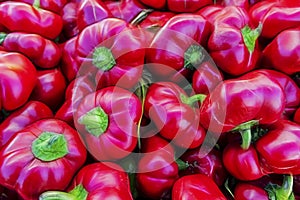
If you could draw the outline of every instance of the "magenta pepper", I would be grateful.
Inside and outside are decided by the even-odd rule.
[[[60,33],[62,29],[63,25],[62,20],[60,16],[52,12],[38,8],[39,5],[32,6],[21,2],[5,1],[5,2],[0,3],[0,16],[1,20],[0,24],[8,29],[8,30],[13,31],[32,33],[38,34],[46,38],[51,39],[55,39]]]
[[[236,76],[241,75],[252,70],[257,67],[258,62],[260,58],[261,53],[259,49],[257,40],[260,34],[260,26],[254,29],[251,23],[247,12],[243,9],[239,7],[233,6],[228,6],[223,9],[214,16],[212,18],[214,19],[213,26],[214,24],[214,29],[209,39],[208,44],[208,50],[211,56],[218,67],[225,72],[231,75]]]
[[[86,150],[81,141],[76,131],[65,123],[59,120],[49,119],[43,119],[45,120],[40,120],[28,126],[17,134],[1,149],[0,153],[1,157],[0,162],[0,184],[10,189],[16,190],[20,196],[27,200],[36,200],[41,193],[48,190],[62,190],[66,188],[77,171],[84,163],[86,158]]]
[[[0,149],[19,131],[20,131],[27,126],[38,120],[48,118],[52,118],[53,114],[49,107],[46,105],[40,102],[36,101],[28,101],[25,105],[11,113],[0,125]]]
[[[79,34],[79,32],[77,24],[77,15],[78,3],[72,2],[68,2],[63,8],[60,14],[62,14],[61,15],[63,22],[63,29],[62,31],[64,36],[68,39],[69,39]]]
[[[12,51],[21,53],[26,56],[36,65],[42,68],[53,68],[57,66],[60,62],[61,54],[59,47],[52,41],[44,38],[39,35],[35,34],[30,34],[19,32],[14,32],[12,33],[0,33],[0,44],[4,47],[6,51]]]
[[[293,29],[288,29],[279,33],[264,49],[262,55],[262,65],[279,71],[291,75],[300,72],[300,61],[299,57],[300,53],[300,27]]]
[[[100,162],[87,165],[82,168],[74,178],[72,182],[70,187],[68,188],[68,192],[56,191],[49,191],[45,192],[39,196],[39,200],[46,200],[57,199],[61,200],[82,199],[86,200],[101,199],[112,199],[133,200],[132,196],[130,192],[129,180],[128,176],[121,167],[116,164],[107,162]]]

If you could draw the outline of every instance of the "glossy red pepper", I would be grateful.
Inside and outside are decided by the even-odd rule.
[[[36,65],[42,68],[54,68],[60,62],[61,54],[59,47],[55,43],[36,34],[30,34],[19,32],[15,32],[11,33],[0,33],[0,44],[4,47],[6,51],[12,51],[21,53],[26,56]]]
[[[140,0],[142,3],[148,6],[152,7],[156,9],[166,9],[175,12],[194,12],[203,7],[213,3],[212,0],[188,0],[184,1],[178,0]]]
[[[8,142],[10,138],[14,137],[16,133],[32,123],[41,119],[49,118],[53,117],[53,114],[49,107],[42,103],[37,101],[28,101],[25,105],[11,113],[0,125],[0,149]]]
[[[218,85],[205,99],[200,109],[200,121],[203,127],[215,133],[222,133],[234,130],[238,130],[246,133],[252,125],[257,124],[272,124],[281,118],[286,102],[284,93],[282,88],[278,83],[273,81],[273,79],[263,74],[254,71],[236,79],[229,79]],[[276,101],[272,100],[276,98]]]
[[[209,36],[211,32],[211,27],[207,20],[205,20],[202,16],[194,14],[178,14],[170,19],[157,33],[146,52],[146,66],[156,79],[166,81],[180,82],[191,78],[193,70],[204,60],[206,55],[203,47],[205,47]]]
[[[23,2],[32,5],[36,4],[34,3],[39,3],[39,7],[43,9],[51,11],[56,13],[59,14],[63,7],[67,2],[67,0],[14,0],[12,1]]]
[[[142,75],[144,60],[144,56],[145,50],[143,46],[142,36],[140,31],[131,29],[131,26],[123,20],[113,18],[109,18],[89,26],[80,33],[76,42],[76,52],[80,61],[83,62],[80,73],[87,74],[87,73],[96,74],[96,80],[100,88],[113,85],[126,88],[131,88],[136,85]]]
[[[228,175],[228,174],[223,164],[222,160],[222,156],[221,152],[215,149],[213,149],[205,155],[201,153],[199,148],[189,150],[184,153],[180,158],[180,159],[188,164],[188,168],[184,170],[180,171],[180,176],[184,175],[199,174],[203,174],[213,179],[215,183],[219,186],[223,185]]]
[[[224,7],[217,4],[213,4],[215,5],[210,5],[203,8],[198,11],[197,10],[197,14],[200,14],[201,15],[206,19],[212,24],[214,23],[215,19],[215,18],[218,14],[220,12],[224,9]]]
[[[157,31],[167,23],[171,18],[175,16],[175,13],[170,12],[166,12],[154,11],[149,13],[145,15],[145,17],[138,25],[139,27],[155,32]],[[133,23],[132,21],[131,23]]]
[[[260,160],[264,169],[264,170],[279,174],[300,174],[300,161],[299,157],[300,141],[300,128],[299,124],[286,120],[282,120],[268,127],[269,131],[258,140],[255,145],[257,150],[259,154]]]
[[[0,73],[1,87],[0,108],[7,110],[13,110],[25,104],[29,97],[36,83],[37,78],[36,75],[36,70],[33,64],[24,56],[18,53],[10,52],[0,51],[0,69],[1,67]]]
[[[175,155],[175,150],[172,144],[168,141],[160,136],[158,135],[154,135],[148,138],[143,138],[141,142],[141,151],[142,153],[159,152],[166,151],[170,153],[171,155]]]
[[[184,148],[195,148],[201,145],[205,138],[206,132],[200,124],[199,121],[199,108],[193,104],[197,101],[201,99],[202,95],[197,95],[190,97],[188,97],[185,91],[177,85],[171,82],[156,82],[151,85],[148,89],[145,101],[145,113],[155,124],[161,135],[165,138],[173,141],[177,145]]]
[[[0,16],[1,20],[0,24],[6,28],[11,31],[17,31],[31,33],[35,33],[49,39],[55,39],[60,33],[62,29],[63,25],[62,18],[58,15],[52,12],[38,8],[40,5],[33,6],[20,2],[5,1],[5,2],[0,3]]]
[[[129,180],[128,176],[121,167],[116,164],[112,163],[104,162],[100,162],[87,165],[82,168],[74,178],[72,182],[70,187],[68,188],[68,192],[56,191],[48,191],[44,193],[39,196],[39,200],[45,200],[58,199],[62,200],[81,199],[87,200],[100,199],[112,199],[133,200],[132,196],[130,192]]]
[[[175,182],[173,187],[172,190],[172,200],[183,200],[181,199],[190,200],[200,200],[204,199],[209,200],[226,200],[225,196],[222,193],[218,187],[212,179],[205,175],[201,174],[193,174],[195,175],[190,175],[184,176],[179,179]]]
[[[120,159],[130,154],[136,146],[137,142],[137,124],[141,117],[142,108],[140,100],[131,92],[121,88],[113,86],[110,86],[99,90],[86,96],[85,97],[80,104],[75,114],[74,122],[84,141],[89,152],[99,161]]]
[[[67,39],[71,38],[79,34],[79,30],[77,24],[77,15],[78,3],[72,2],[68,2],[63,8],[60,14],[62,18],[63,22],[63,30],[62,30],[64,35]]]
[[[214,29],[209,39],[208,44],[208,50],[211,56],[218,67],[230,75],[237,76],[253,70],[257,65],[261,54],[258,45],[257,38],[259,38],[261,26],[254,29],[250,22],[249,16],[245,10],[239,7],[233,6],[228,6],[221,10],[217,15],[213,17],[214,21],[213,23]]]
[[[246,10],[248,10],[250,8],[249,1],[247,0],[222,0],[220,3],[221,5],[225,7],[230,6],[235,6],[240,7]]]
[[[59,69],[49,69],[49,70],[37,71],[37,79],[38,79],[34,89],[31,95],[30,99],[35,100],[41,101],[42,102],[49,106],[51,109],[55,111],[63,104],[65,91],[66,87],[67,87],[65,78]]]
[[[49,119],[40,120],[28,126],[17,134],[1,149],[0,153],[1,157],[0,162],[0,184],[10,189],[16,190],[24,199],[33,200],[37,199],[40,194],[41,193],[48,190],[60,190],[67,187],[76,171],[82,166],[86,158],[86,151],[76,131],[65,123],[59,120]]]
[[[235,188],[234,191],[234,195],[235,199],[242,200],[251,200],[256,199],[265,200],[269,200],[268,194],[264,189],[254,185],[245,183],[238,183]]]
[[[112,15],[106,6],[102,1],[94,0],[81,0],[78,6],[77,15],[77,24],[79,31],[81,31],[86,27],[90,25],[100,21],[106,18],[112,17]]]
[[[293,117],[293,121],[299,124],[300,124],[300,108],[298,108],[295,112]]]
[[[299,58],[300,52],[300,27],[293,29],[288,29],[278,34],[264,49],[262,55],[262,65],[285,73],[289,75],[300,72],[300,62]]]

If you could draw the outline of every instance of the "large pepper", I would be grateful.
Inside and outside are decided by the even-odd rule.
[[[233,130],[245,132],[249,131],[250,127],[256,124],[271,124],[280,119],[285,107],[286,99],[282,87],[269,76],[254,71],[236,79],[229,79],[218,85],[205,99],[200,109],[200,121],[203,127],[215,133],[221,133],[231,131]]]
[[[36,200],[41,193],[48,190],[61,190],[67,187],[76,171],[82,166],[86,158],[86,151],[76,131],[65,123],[59,120],[49,119],[40,120],[28,126],[17,134],[4,146],[0,152],[1,157],[0,162],[0,184],[10,189],[15,189],[25,200]]]
[[[175,182],[173,187],[172,190],[172,200],[183,200],[181,199],[190,200],[203,200],[201,199],[210,200],[226,200],[225,196],[222,193],[218,187],[212,179],[205,175],[201,174],[193,174],[195,175],[190,175],[184,176],[179,179]]]
[[[61,53],[59,47],[55,43],[36,34],[30,34],[19,32],[15,32],[11,33],[0,33],[0,44],[4,47],[6,51],[13,51],[21,53],[26,56],[36,65],[42,68],[52,68],[58,65],[59,61],[60,63]]]
[[[80,133],[90,153],[98,160],[113,160],[123,158],[131,153],[137,145],[137,137],[138,123],[141,117],[142,107],[140,100],[133,93],[119,87],[111,86],[99,90],[86,96],[79,105],[74,118],[75,125]]]
[[[0,149],[18,132],[20,131],[28,125],[32,124],[32,123],[41,119],[48,118],[52,118],[53,114],[49,107],[42,103],[37,101],[30,101],[25,104],[25,105],[11,113],[0,125]]]
[[[121,19],[109,18],[89,26],[80,33],[76,42],[76,51],[80,62],[83,62],[81,67],[78,73],[88,74],[86,73],[96,74],[96,80],[100,88],[107,86],[115,85],[126,88],[131,88],[136,85],[142,75],[144,60],[144,54],[145,50],[143,46],[142,39],[140,31],[131,29],[131,26]]]
[[[6,110],[13,110],[25,104],[29,97],[35,85],[37,79],[36,74],[36,70],[33,64],[24,56],[18,53],[10,52],[0,51],[0,74],[1,86],[0,90],[1,95],[0,100],[0,108],[4,108]]]
[[[194,103],[199,100],[201,100],[202,95],[197,95],[190,97],[188,97],[185,91],[177,85],[171,82],[156,82],[149,87],[147,93],[145,100],[145,113],[155,124],[161,135],[165,138],[173,141],[177,145],[184,148],[195,148],[201,145],[204,140],[206,132],[200,124],[199,121],[199,109]]]
[[[23,2],[32,5],[36,4],[38,3],[40,8],[51,11],[55,13],[60,14],[60,12],[65,4],[67,3],[67,0],[14,0],[12,1]]]
[[[178,14],[170,19],[156,34],[146,52],[146,65],[155,78],[160,80],[180,82],[186,79],[190,79],[193,71],[199,66],[206,56],[204,48],[206,46],[208,38],[211,32],[211,27],[207,20],[205,20],[202,16],[194,14]]]
[[[264,48],[262,56],[262,65],[267,67],[272,68],[285,73],[289,75],[300,72],[300,27],[293,29],[288,29],[279,33],[268,45]]]
[[[11,31],[17,31],[31,33],[35,33],[40,35],[49,39],[55,39],[60,33],[62,29],[63,25],[62,18],[58,15],[52,12],[38,8],[38,5],[32,6],[28,4],[20,2],[5,1],[5,2],[0,3],[0,17],[1,21],[0,24],[6,28]]]
[[[269,131],[258,140],[255,145],[260,157],[260,161],[265,170],[271,172],[281,174],[293,174],[297,175],[300,174],[300,161],[299,157],[300,147],[300,128],[299,124],[286,120],[281,120],[274,124],[269,126],[268,129]]]
[[[45,192],[39,196],[39,200],[51,200],[55,199],[64,200],[71,200],[75,199],[80,200],[107,199],[131,200],[133,199],[131,193],[130,194],[129,180],[128,176],[121,167],[116,164],[107,162],[100,162],[87,165],[80,170],[73,180],[70,187],[68,188],[68,192],[56,191],[49,191]]]
[[[261,54],[258,45],[257,40],[258,36],[259,38],[261,26],[254,29],[250,22],[249,16],[245,10],[239,7],[233,6],[228,6],[223,9],[214,16],[213,15],[214,23],[213,21],[214,29],[209,39],[208,44],[208,51],[218,67],[227,73],[235,76],[243,74],[254,69],[257,65]]]

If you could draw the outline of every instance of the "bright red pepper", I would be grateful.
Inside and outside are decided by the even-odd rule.
[[[144,55],[145,51],[143,44],[141,33],[139,30],[133,30],[129,24],[122,20],[113,18],[109,18],[89,26],[80,33],[76,42],[76,51],[80,62],[83,62],[82,66],[79,71],[83,74],[91,73],[92,74],[96,74],[96,80],[100,88],[113,85],[126,88],[131,88],[136,85],[142,75],[144,62]]]
[[[29,5],[25,3],[8,1],[0,3],[0,17],[1,21],[0,24],[6,28],[11,31],[17,31],[31,33],[35,33],[49,39],[55,39],[60,33],[62,29],[63,25],[62,18],[58,15],[49,11],[45,10]]]
[[[62,200],[81,199],[79,200],[108,199],[133,200],[132,196],[130,192],[129,180],[128,176],[121,167],[116,164],[112,163],[104,162],[100,162],[87,165],[82,168],[74,178],[72,182],[70,187],[68,188],[68,192],[54,191],[48,191],[40,195],[39,200],[46,200],[57,199]]]
[[[299,28],[285,30],[280,33],[264,48],[262,56],[262,65],[267,67],[272,68],[290,75],[295,73],[300,72],[300,58],[299,60],[300,54],[300,28]]]
[[[54,12],[55,13],[59,14],[63,7],[67,2],[67,0],[14,0],[12,1],[23,2],[31,5],[38,4],[39,4],[39,8]]]
[[[175,13],[170,12],[166,12],[154,11],[147,14],[146,13],[146,18],[141,21],[138,25],[143,28],[151,31],[155,32],[157,31],[167,23],[171,18],[175,16]],[[131,23],[133,23],[132,21]]]
[[[215,18],[218,14],[220,12],[224,9],[224,7],[219,5],[213,4],[215,5],[210,5],[203,8],[198,11],[196,11],[198,12],[196,13],[201,15],[206,19],[212,24],[214,23],[215,19]]]
[[[81,31],[86,27],[90,25],[100,21],[106,18],[112,17],[112,15],[106,6],[102,1],[94,0],[81,0],[78,6],[77,15],[77,26],[79,30],[80,31]]]
[[[141,144],[142,142],[141,148],[141,152],[144,153],[157,152],[166,151],[170,153],[171,155],[175,155],[175,153],[173,145],[163,138],[161,136],[157,135],[154,135],[148,138],[143,138]]]
[[[236,79],[229,79],[218,85],[205,99],[200,109],[200,121],[203,127],[215,133],[221,133],[233,130],[239,130],[247,133],[252,124],[272,124],[281,118],[286,102],[284,93],[282,88],[278,83],[273,81],[274,80],[266,75],[254,71]]]
[[[90,153],[98,160],[113,160],[123,158],[131,153],[137,145],[137,124],[141,117],[142,108],[140,100],[131,92],[121,88],[113,86],[110,86],[99,90],[86,96],[85,97],[80,104],[75,114],[74,122],[76,127],[80,133]]]
[[[255,145],[260,157],[260,161],[264,170],[280,174],[300,174],[300,161],[299,157],[300,141],[300,125],[290,121],[286,120],[282,120],[268,127],[269,131],[258,140],[257,140]]]
[[[1,157],[0,162],[0,184],[10,189],[15,189],[25,200],[35,200],[43,192],[49,190],[60,190],[67,187],[76,171],[82,166],[86,158],[86,151],[76,131],[65,123],[59,120],[49,119],[40,120],[28,126],[17,134],[4,146],[0,152]]]
[[[18,53],[10,52],[0,51],[0,74],[1,86],[0,90],[1,95],[0,100],[0,108],[4,108],[6,110],[13,110],[25,104],[29,97],[35,85],[37,79],[36,74],[36,70],[33,64],[24,56]]]
[[[235,188],[234,191],[234,195],[235,199],[242,200],[252,200],[256,199],[265,200],[269,200],[268,194],[264,189],[254,185],[245,183],[238,183]]]
[[[148,6],[152,7],[156,9],[166,9],[175,12],[194,12],[203,7],[213,3],[212,0],[188,0],[184,1],[180,0],[140,0],[142,3]]]
[[[36,65],[42,68],[54,68],[60,62],[61,54],[59,47],[55,43],[36,34],[30,34],[19,32],[15,32],[11,33],[0,33],[0,44],[4,47],[6,51],[13,51],[21,53],[26,56]]]
[[[53,114],[49,107],[42,103],[37,101],[28,101],[25,105],[11,113],[0,125],[0,149],[8,142],[10,138],[14,137],[15,134],[19,131],[20,131],[27,126],[38,120],[46,118],[50,118],[54,115]]]
[[[38,79],[34,89],[31,95],[30,99],[35,100],[41,101],[42,102],[49,106],[51,109],[55,111],[63,104],[65,91],[66,87],[67,87],[65,78],[59,69],[49,69],[49,70],[37,71],[37,77]]]
[[[293,121],[299,124],[300,124],[300,108],[298,108],[295,112],[293,117]]]
[[[249,1],[247,0],[222,0],[220,3],[221,5],[225,7],[230,6],[235,6],[240,7],[246,10],[248,10],[250,8]]]
[[[208,50],[211,56],[218,67],[227,73],[234,76],[240,75],[250,71],[257,67],[258,62],[261,54],[258,45],[257,39],[260,33],[260,27],[254,29],[250,22],[249,16],[245,10],[239,7],[233,6],[228,6],[223,9],[214,16],[212,18],[214,19],[213,26],[214,24],[214,29],[209,39],[208,44]]]
[[[189,150],[184,153],[180,158],[181,160],[185,162],[189,165],[187,169],[180,171],[180,175],[200,174],[203,174],[213,179],[218,186],[220,186],[224,184],[226,177],[227,179],[228,174],[223,164],[222,160],[222,156],[221,152],[215,149],[213,149],[208,153],[205,155],[199,151],[199,147],[195,149]]]
[[[194,14],[178,14],[170,19],[157,33],[146,52],[146,65],[155,78],[159,80],[168,81],[180,82],[187,79],[190,79],[195,68],[205,59],[206,55],[203,47],[205,47],[209,36],[211,32],[211,27],[207,20],[205,20],[202,16]]]
[[[77,24],[77,15],[78,3],[72,2],[68,2],[63,8],[60,14],[62,18],[63,22],[63,30],[62,30],[64,35],[67,39],[71,38],[79,34],[79,32]]]
[[[181,199],[190,200],[226,200],[225,196],[222,193],[218,187],[212,179],[205,175],[201,174],[193,174],[195,175],[190,175],[184,176],[179,179],[175,182],[173,187],[172,190],[172,200],[183,200]]]
[[[145,101],[145,113],[155,124],[161,135],[165,138],[173,141],[177,145],[184,148],[195,148],[201,145],[205,138],[206,132],[200,124],[199,121],[199,108],[193,104],[197,101],[201,100],[201,96],[197,95],[190,97],[188,97],[185,91],[177,85],[171,82],[156,82],[149,87],[147,93]]]

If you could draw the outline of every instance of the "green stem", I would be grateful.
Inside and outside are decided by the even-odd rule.
[[[256,29],[252,29],[247,25],[241,29],[241,31],[243,38],[245,44],[249,52],[252,53],[254,51],[256,42],[261,33],[262,29],[262,24],[260,23]]]
[[[136,26],[140,23],[152,12],[153,12],[153,9],[143,9],[130,23],[131,25]]]
[[[293,176],[291,175],[285,175],[284,177],[282,186],[281,186],[274,184],[268,184],[265,189],[268,193],[269,197],[270,200],[295,200],[295,198],[293,192]]]
[[[110,49],[109,49],[105,47],[99,47],[95,49],[93,53],[92,58],[93,65],[94,65],[98,68],[104,71],[107,71],[114,67],[116,63],[115,59]]]
[[[141,91],[141,95],[140,99],[141,97],[142,107],[142,113],[140,118],[138,122],[138,128],[137,132],[138,142],[138,148],[141,149],[141,125],[143,117],[144,109],[145,100],[146,96],[145,85],[146,85],[143,79],[141,79],[139,85],[140,83]]]
[[[39,196],[39,200],[86,200],[88,195],[88,193],[82,185],[77,185],[73,190],[68,193],[67,192],[59,191],[47,191],[43,193]]]
[[[224,184],[225,188],[231,196],[232,196],[235,200],[234,195],[229,186],[229,179],[227,178]]]
[[[198,45],[191,45],[186,51],[184,54],[184,68],[192,70],[199,66],[204,59],[205,58],[204,49],[202,46]]]
[[[184,160],[178,159],[177,158],[176,162],[178,166],[179,171],[180,170],[184,170],[187,169],[190,165],[186,162],[182,161]]]
[[[34,0],[33,5],[34,8],[39,9],[40,7],[40,0]]]
[[[202,103],[206,97],[208,95],[201,94],[197,94],[190,97],[187,96],[183,94],[180,95],[181,101],[182,103],[192,106],[194,103],[200,101]]]
[[[1,46],[4,41],[7,35],[7,33],[1,32],[0,33],[0,44]]]

